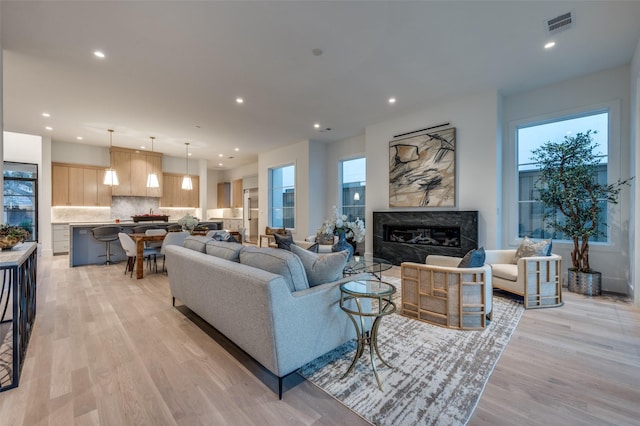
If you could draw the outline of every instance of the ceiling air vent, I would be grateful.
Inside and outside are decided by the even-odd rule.
[[[572,27],[575,21],[575,18],[573,12],[569,12],[564,14],[546,21],[548,34],[552,35],[557,33],[568,29]]]

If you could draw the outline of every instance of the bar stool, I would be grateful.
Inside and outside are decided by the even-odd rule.
[[[95,240],[99,242],[104,242],[106,245],[106,259],[105,264],[109,264],[113,263],[110,257],[110,243],[119,239],[118,234],[121,230],[121,226],[108,225],[106,226],[102,226],[96,227],[91,229],[92,235]]]

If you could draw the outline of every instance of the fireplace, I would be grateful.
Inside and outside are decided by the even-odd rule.
[[[430,254],[463,257],[469,250],[477,248],[478,230],[478,211],[418,211],[402,212],[386,211],[373,213],[373,224],[374,228],[373,243],[374,256],[386,259],[397,265],[404,261],[424,263],[426,256]]]

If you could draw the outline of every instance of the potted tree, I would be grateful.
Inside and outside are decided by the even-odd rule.
[[[583,133],[579,133],[572,137],[567,135],[562,142],[548,142],[534,151],[531,159],[540,165],[541,174],[535,186],[538,191],[537,201],[541,201],[544,207],[544,222],[559,235],[563,235],[573,240],[573,248],[571,252],[571,266],[568,271],[568,287],[570,291],[591,295],[599,295],[601,291],[601,273],[593,270],[589,262],[589,239],[603,234],[600,218],[602,213],[609,203],[617,204],[619,195],[623,186],[628,186],[632,178],[615,182],[611,184],[598,182],[599,157],[593,150],[598,146],[592,139],[593,130]]]

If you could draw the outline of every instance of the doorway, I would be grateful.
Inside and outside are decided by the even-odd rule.
[[[251,188],[249,189],[244,189],[243,194],[243,225],[245,229],[245,240],[250,243],[257,244],[259,235],[258,228],[258,215],[259,211],[258,194],[258,188]]]

